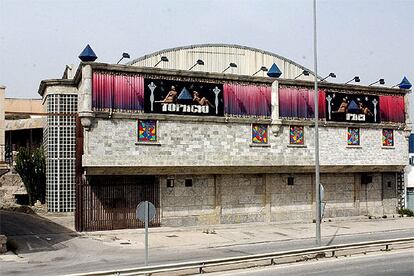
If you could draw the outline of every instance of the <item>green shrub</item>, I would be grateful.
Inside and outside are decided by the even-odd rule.
[[[409,217],[413,217],[414,216],[414,212],[412,210],[405,208],[403,208],[399,210],[398,213],[403,216],[405,215]]]
[[[45,157],[42,148],[36,148],[34,149],[21,147],[23,148],[19,148],[16,160],[15,170],[21,177],[27,191],[29,198],[29,204],[32,205],[39,199],[43,204],[45,200],[46,186],[46,168]]]

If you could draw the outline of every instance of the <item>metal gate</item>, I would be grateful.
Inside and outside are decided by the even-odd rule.
[[[151,227],[156,227],[160,226],[159,188],[159,181],[157,177],[153,176],[91,176],[83,180],[81,185],[78,186],[79,199],[77,204],[79,209],[77,213],[80,217],[78,221],[78,231],[91,231],[108,230],[132,228],[140,228],[145,227],[143,223],[136,219],[135,209],[138,203],[144,200],[152,201],[156,208],[156,215],[149,225]]]

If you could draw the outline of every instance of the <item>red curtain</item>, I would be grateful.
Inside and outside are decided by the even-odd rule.
[[[144,81],[143,77],[134,75],[123,75],[109,74],[97,72],[93,72],[92,93],[92,105],[95,110],[106,110],[112,108],[116,110],[131,111],[143,110],[144,104]]]
[[[237,84],[223,84],[224,94],[224,110],[226,114],[235,115],[242,115],[264,116],[271,117],[271,87],[269,86],[240,85]]]

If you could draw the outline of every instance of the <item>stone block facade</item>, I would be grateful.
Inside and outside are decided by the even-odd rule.
[[[304,126],[305,140],[304,146],[293,146],[289,144],[289,124],[282,125],[279,131],[273,131],[270,124],[269,131],[269,143],[267,147],[256,147],[252,144],[251,131],[251,123],[227,123],[223,121],[200,120],[192,121],[180,121],[158,120],[157,144],[149,144],[137,143],[137,119],[110,119],[96,118],[88,134],[85,138],[86,151],[83,157],[83,164],[87,167],[103,167],[120,166],[137,167],[156,166],[160,167],[167,166],[211,166],[314,166],[314,128],[310,126]],[[347,128],[338,126],[320,127],[320,158],[321,166],[403,166],[407,163],[408,153],[404,150],[409,146],[403,130],[394,130],[395,146],[388,148],[382,147],[382,128],[361,128],[361,145],[356,147],[347,145]]]
[[[161,225],[169,226],[208,225],[222,223],[273,222],[300,221],[311,221],[315,218],[314,194],[314,176],[310,174],[250,174],[248,175],[182,175],[165,177],[161,177]],[[321,182],[324,187],[324,218],[359,216],[363,215],[377,217],[396,214],[395,183],[395,173],[373,173],[368,175],[372,177],[372,182],[365,184],[361,184],[362,174],[356,173],[321,174]],[[174,179],[174,187],[167,187],[167,179]],[[192,179],[192,186],[186,186],[186,180]],[[289,182],[289,178],[294,180]]]

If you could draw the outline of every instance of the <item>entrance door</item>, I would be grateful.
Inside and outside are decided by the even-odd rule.
[[[78,207],[82,209],[76,214],[81,216],[81,226],[79,231],[88,231],[107,230],[144,227],[143,223],[137,220],[135,212],[138,203],[145,200],[152,202],[155,206],[157,211],[154,219],[150,223],[150,227],[155,227],[160,225],[159,190],[159,182],[158,177],[152,176],[90,176],[87,182],[77,190],[81,192],[82,204]]]

